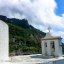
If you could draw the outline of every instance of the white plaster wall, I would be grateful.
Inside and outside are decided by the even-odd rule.
[[[62,54],[62,48],[59,44],[60,41],[58,39],[56,40],[43,40],[41,44],[42,50],[42,54],[45,55],[47,51],[47,55],[49,56],[52,55],[51,46],[51,41],[54,41],[55,48],[55,52],[53,52],[55,56],[61,56]],[[45,49],[45,45],[44,47],[45,42],[47,42],[47,49]]]
[[[45,52],[44,41],[41,41],[42,53],[44,56],[45,54]]]
[[[59,44],[59,48],[60,56],[62,55],[62,45],[61,47],[62,43],[61,40],[58,40]]]
[[[60,40],[58,40],[59,44],[59,49],[60,47],[59,52],[60,50],[60,55],[64,54],[62,52],[62,48],[61,44],[62,46],[62,41]]]
[[[62,48],[62,46],[60,46],[60,55],[63,55]]]
[[[0,60],[6,61],[4,60],[9,60],[9,34],[8,25],[2,21],[0,19]]]
[[[60,48],[58,40],[55,40],[55,56],[61,56],[60,52]]]
[[[51,55],[51,51],[50,40],[47,40],[47,55],[51,56],[49,55]]]
[[[50,56],[51,55],[51,51],[50,42],[49,40],[43,40],[41,46],[42,44],[41,48],[42,46],[42,54],[45,55],[46,55],[46,54]],[[45,47],[45,41],[47,43],[47,47]]]

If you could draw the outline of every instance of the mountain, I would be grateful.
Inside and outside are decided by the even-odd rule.
[[[2,20],[8,24],[9,26],[9,38],[10,38],[9,42],[10,40],[9,45],[10,48],[9,49],[10,53],[15,52],[16,54],[27,53],[25,54],[32,53],[41,53],[41,38],[45,36],[45,33],[35,28],[31,25],[30,25],[26,19],[21,19],[23,20],[14,18],[8,18],[5,16],[0,15],[0,20]]]

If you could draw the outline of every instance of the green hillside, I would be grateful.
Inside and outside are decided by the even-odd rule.
[[[41,38],[45,36],[45,33],[37,29],[30,25],[29,24],[27,20],[25,19],[21,19],[23,20],[12,18],[8,18],[5,16],[0,15],[0,19],[7,23],[9,26],[9,40],[10,38],[9,42],[10,40],[9,45],[9,49],[10,53],[16,52],[14,53],[17,54],[23,54],[21,53],[26,54],[30,54],[37,53],[41,53]]]

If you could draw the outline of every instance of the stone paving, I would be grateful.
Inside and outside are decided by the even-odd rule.
[[[5,62],[0,63],[1,64],[64,64],[64,58],[62,57],[56,57],[56,58],[40,55],[42,54],[36,54],[32,55],[23,55],[10,57],[10,60]]]

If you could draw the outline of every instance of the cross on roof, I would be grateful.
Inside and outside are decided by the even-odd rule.
[[[50,33],[51,28],[49,25],[48,30]]]

